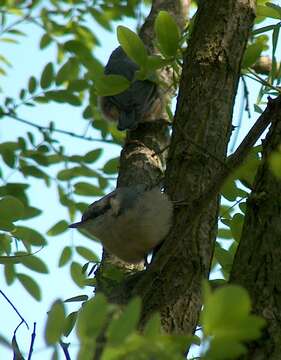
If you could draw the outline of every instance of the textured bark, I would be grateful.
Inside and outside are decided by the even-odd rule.
[[[253,312],[263,317],[266,321],[267,325],[262,337],[257,341],[250,344],[248,354],[242,359],[260,360],[264,359],[279,360],[281,355],[281,258],[281,180],[274,177],[268,166],[268,158],[272,150],[276,149],[281,144],[281,98],[275,101],[275,114],[272,125],[266,139],[263,143],[263,160],[257,173],[254,185],[253,190],[247,202],[247,209],[239,246],[236,254],[230,279],[233,282],[242,285],[249,291],[253,304]]]
[[[166,161],[167,151],[163,151],[169,143],[170,139],[166,112],[164,107],[163,110],[162,119],[153,123],[146,123],[142,124],[134,131],[127,132],[127,137],[120,158],[120,166],[117,186],[124,186],[140,184],[145,184],[149,188],[163,181]],[[107,275],[110,271],[111,274],[113,266],[125,275],[137,272],[144,269],[144,263],[134,265],[125,263],[104,250],[101,265],[96,273],[97,287],[97,291],[101,291],[106,294],[111,301],[123,302],[128,298],[129,294],[120,293],[118,290],[122,287],[122,282],[113,280],[112,277]],[[140,36],[151,53],[155,53],[157,51],[154,46],[154,21],[159,11],[164,10],[168,11],[175,19],[182,30],[185,22],[184,15],[187,11],[191,0],[153,0],[150,13],[140,31]],[[160,77],[165,79],[168,84],[171,83],[171,72],[167,69],[163,69],[159,75]],[[166,92],[164,102],[168,103],[172,95]]]
[[[147,319],[153,311],[160,310],[164,327],[169,332],[194,332],[201,306],[201,279],[208,277],[213,251],[213,246],[216,233],[218,202],[217,195],[208,204],[201,207],[205,209],[194,216],[188,205],[198,198],[219,173],[226,155],[226,149],[230,134],[232,112],[240,71],[240,64],[254,17],[255,2],[249,0],[217,1],[203,1],[195,22],[191,39],[185,57],[181,83],[166,174],[166,189],[172,200],[178,201],[185,200],[187,207],[178,207],[175,212],[173,228],[150,267],[136,287],[134,293],[143,296],[143,321]],[[207,150],[203,153],[201,147]],[[197,142],[200,148],[193,143]]]
[[[185,201],[186,206],[176,207],[172,230],[147,270],[133,275],[130,280],[108,287],[99,280],[103,277],[98,276],[98,289],[106,293],[112,300],[122,302],[132,295],[140,295],[143,300],[143,323],[155,311],[160,311],[164,329],[168,332],[181,333],[193,332],[197,323],[201,304],[201,279],[208,277],[217,225],[218,198],[217,194],[206,204],[202,204],[202,210],[193,215],[192,206],[221,172],[224,161],[231,128],[232,111],[240,73],[240,65],[254,17],[255,0],[210,0],[201,2],[185,57],[171,144],[169,151],[166,175],[166,190],[173,201]],[[124,185],[140,183],[155,184],[162,175],[164,166],[161,156],[155,159],[153,153],[166,146],[165,136],[166,127],[162,124],[158,130],[141,128],[131,134],[122,152],[118,185]],[[179,2],[173,1],[156,0],[147,21],[152,24],[155,13],[165,6],[179,19]],[[147,22],[141,33],[151,49],[152,32],[146,30]],[[108,264],[112,265],[112,261],[104,261],[101,270]],[[125,264],[121,264],[122,270],[127,269]],[[141,266],[134,270],[138,271]]]

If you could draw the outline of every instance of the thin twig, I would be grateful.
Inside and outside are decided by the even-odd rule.
[[[52,129],[52,132],[54,132],[66,135],[88,141],[92,141],[106,143],[118,145],[113,140],[99,139],[87,136],[81,135],[61,129]],[[26,124],[35,128],[39,130],[40,131],[51,131],[48,126],[43,126],[32,123],[32,122],[19,117],[17,115],[10,113],[5,113],[5,112],[0,115],[5,116],[7,116],[19,122]]]
[[[1,289],[0,288],[0,292],[1,294],[14,310],[20,318],[21,320],[21,322],[17,327],[15,331],[16,333],[16,331],[21,324],[22,323],[24,323],[26,326],[28,330],[29,328],[29,327],[27,323],[23,317],[21,315],[15,306],[9,299]]]
[[[219,217],[219,221],[220,220],[224,218],[224,215],[228,214],[230,210],[234,209],[233,208],[241,203],[241,201],[245,200],[248,196],[245,196],[235,202],[232,206],[228,207]]]
[[[246,100],[245,110],[248,114],[248,117],[250,120],[251,116],[250,109],[249,92],[247,84],[245,79],[243,75],[242,78],[242,80],[244,92],[245,102]]]
[[[33,348],[35,340],[36,334],[36,322],[34,322],[33,327],[33,331],[31,336],[31,340],[28,356],[28,360],[31,360],[31,357],[33,352]]]
[[[246,76],[254,80],[258,80],[261,84],[274,90],[278,92],[279,93],[281,92],[279,88],[271,84],[267,81],[265,80],[261,77],[254,71],[252,69],[248,68],[247,70],[251,73],[250,74],[254,76],[254,78],[248,75],[249,74],[244,74],[244,76]]]
[[[21,18],[8,25],[6,28],[2,28],[0,32],[0,36],[1,36],[5,33],[9,31],[14,27],[18,25],[28,19],[30,15],[30,14],[31,13],[27,14]]]
[[[69,343],[65,343],[61,341],[60,340],[60,345],[64,353],[65,357],[66,360],[71,360],[71,359],[70,355],[68,351]]]

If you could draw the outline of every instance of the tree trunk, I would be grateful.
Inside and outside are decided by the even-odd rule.
[[[281,347],[281,181],[274,176],[269,168],[268,159],[271,152],[281,145],[281,98],[279,97],[276,109],[275,116],[272,120],[273,123],[263,143],[263,155],[261,164],[258,170],[254,184],[253,190],[247,202],[247,209],[240,241],[235,257],[232,271],[230,281],[241,285],[247,289],[252,299],[254,313],[261,316],[266,320],[267,324],[262,337],[257,341],[250,344],[248,353],[243,359],[259,360],[264,359],[268,359],[275,360],[280,359]]]
[[[226,155],[226,149],[230,134],[233,107],[240,71],[240,65],[254,17],[255,1],[221,1],[215,0],[202,3],[197,15],[188,49],[185,56],[181,83],[166,173],[166,190],[173,201],[184,200],[188,205],[176,208],[172,230],[157,255],[155,260],[136,287],[134,293],[142,295],[144,306],[143,315],[146,320],[153,311],[160,310],[165,331],[192,333],[196,326],[201,306],[201,289],[202,279],[208,277],[212,257],[217,225],[218,199],[216,195],[209,204],[199,204],[205,209],[194,217],[189,205],[200,196],[220,171]]]
[[[163,327],[167,332],[182,333],[192,333],[196,326],[201,306],[201,285],[203,278],[207,278],[209,273],[217,227],[218,195],[216,194],[208,204],[196,204],[204,210],[198,212],[193,216],[193,204],[221,171],[225,161],[227,146],[231,131],[232,112],[240,74],[240,65],[254,18],[255,8],[255,0],[211,0],[201,2],[196,18],[187,50],[185,56],[171,143],[169,150],[166,174],[166,190],[173,201],[184,201],[185,205],[175,208],[172,230],[147,270],[135,275],[128,281],[116,283],[108,288],[104,282],[98,281],[98,290],[106,293],[112,300],[121,302],[133,295],[140,295],[143,301],[142,323],[146,321],[154,311],[160,311]],[[164,138],[163,124],[159,132],[145,134],[141,128],[129,137],[135,141],[128,143],[122,151],[120,171],[118,184],[136,184],[142,181],[146,184],[153,184],[161,175],[164,167],[162,158],[157,168],[152,152],[165,146],[166,141],[158,141]],[[155,5],[168,6],[168,10],[178,19],[179,1],[160,1],[154,0],[152,11],[161,10]],[[104,261],[97,279],[100,279],[105,265]],[[146,139],[150,138],[155,143],[147,145]],[[141,267],[133,268],[137,272]],[[151,40],[151,36],[145,37]]]

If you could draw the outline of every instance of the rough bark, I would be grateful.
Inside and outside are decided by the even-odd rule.
[[[169,143],[170,138],[166,113],[165,108],[163,108],[163,113],[158,122],[142,124],[134,131],[128,132],[126,140],[120,156],[120,165],[117,186],[124,186],[140,184],[145,184],[149,188],[160,183],[163,180],[166,161],[167,151],[163,151]],[[106,294],[111,301],[116,301],[121,302],[127,299],[129,294],[117,294],[118,290],[122,285],[120,281],[116,281],[106,274],[112,271],[112,267],[126,275],[137,272],[144,269],[144,263],[134,265],[125,263],[104,250],[101,265],[96,273],[97,287],[97,291],[101,291]],[[154,21],[159,11],[164,10],[168,11],[175,19],[182,30],[186,19],[185,17],[191,0],[153,0],[150,13],[140,31],[140,36],[151,53],[158,52],[154,45]],[[167,83],[171,82],[171,74],[169,69],[163,69],[159,75],[164,78]],[[172,95],[165,93],[165,102],[169,101]]]
[[[230,279],[233,282],[242,285],[248,290],[252,300],[253,306],[253,312],[261,316],[266,320],[267,324],[262,337],[257,341],[250,344],[248,353],[243,359],[259,360],[264,359],[268,359],[275,360],[280,359],[281,339],[281,222],[281,180],[276,178],[269,169],[268,159],[271,152],[281,145],[281,97],[276,102],[275,111],[275,115],[272,119],[272,124],[270,129],[263,144],[262,161],[257,173],[252,192],[247,202],[247,209],[239,246],[236,254]]]
[[[211,0],[201,2],[192,33],[188,48],[184,56],[184,63],[171,144],[169,151],[166,175],[166,190],[173,201],[185,201],[186,206],[176,207],[172,230],[147,270],[134,275],[124,288],[121,283],[108,291],[104,285],[98,289],[107,292],[111,299],[121,301],[132,295],[140,295],[143,300],[143,323],[155,311],[160,311],[164,329],[168,332],[181,333],[192,333],[197,323],[201,305],[201,279],[208,277],[212,256],[217,224],[218,198],[217,194],[194,215],[192,209],[193,205],[221,172],[226,155],[227,144],[230,137],[232,113],[240,72],[240,65],[254,17],[255,7],[255,0]],[[140,130],[130,135],[130,140],[122,151],[118,185],[139,183],[141,178],[145,184],[156,181],[162,173],[162,169],[149,160],[152,151],[160,149],[166,144],[158,141],[159,133],[144,133]],[[176,1],[155,1],[154,3],[172,6]],[[154,148],[151,143],[146,147],[146,138],[158,145]]]
[[[192,333],[196,326],[201,306],[201,287],[202,279],[208,277],[212,256],[217,224],[218,199],[216,195],[203,210],[194,216],[188,205],[198,198],[221,171],[222,164],[225,158],[227,145],[230,135],[232,111],[240,73],[240,64],[254,17],[255,1],[245,0],[236,1],[212,0],[201,3],[194,26],[190,42],[184,58],[184,65],[170,149],[166,174],[166,189],[172,200],[178,201],[185,200],[187,207],[178,207],[175,212],[173,228],[153,263],[135,288],[135,293],[142,296],[144,305],[143,314],[144,321],[153,311],[160,310],[164,327],[168,332],[185,333]],[[194,145],[194,141],[199,144],[200,148]],[[207,150],[203,153],[201,147]],[[192,138],[192,143],[187,140]]]

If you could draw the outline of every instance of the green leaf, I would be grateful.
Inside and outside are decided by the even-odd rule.
[[[56,85],[59,85],[66,81],[77,79],[79,72],[79,64],[76,58],[70,58],[59,70],[56,76]]]
[[[7,141],[9,142],[4,142],[0,144],[0,152],[3,159],[6,165],[14,169],[16,157],[16,152],[19,148],[19,146],[17,142]]]
[[[105,164],[103,168],[103,172],[106,174],[114,174],[118,172],[119,162],[119,157],[118,157],[111,159]]]
[[[109,342],[113,345],[117,345],[121,343],[131,334],[135,331],[139,320],[141,307],[141,300],[138,298],[134,298],[136,299],[131,300],[124,310],[122,314],[117,318],[113,318],[109,326],[107,336]]]
[[[270,155],[269,160],[269,165],[270,169],[274,175],[277,179],[281,179],[281,152],[277,151],[273,151]]]
[[[281,19],[281,15],[280,12],[272,7],[260,5],[258,5],[256,11],[256,16],[259,17],[263,17],[276,19],[280,20]]]
[[[47,47],[52,42],[52,38],[47,34],[45,33],[41,38],[39,46],[41,50],[42,49],[43,49]]]
[[[10,222],[15,221],[23,217],[24,211],[24,206],[20,200],[19,200],[15,197],[9,195],[4,197],[0,200],[0,206],[1,220],[4,221]]]
[[[94,19],[95,19],[97,23],[105,29],[109,31],[112,31],[112,26],[107,16],[107,13],[105,12],[101,12],[92,7],[89,8],[90,13]]]
[[[148,63],[147,68],[148,68],[150,72],[171,64],[171,61],[166,59],[163,59],[161,56],[157,55],[152,55],[148,57]]]
[[[228,229],[223,228],[223,230],[221,227],[218,231],[218,237],[225,240],[228,239],[232,239],[232,235],[230,230]]]
[[[56,300],[53,304],[49,312],[48,313],[48,317],[45,330],[45,340],[48,345],[53,345],[57,343],[60,339],[63,333],[65,324],[65,311],[63,302],[60,300]]]
[[[233,261],[233,257],[230,251],[228,251],[221,247],[222,246],[218,243],[216,243],[215,250],[215,255],[214,253],[215,258],[221,266],[222,267],[224,274],[225,272],[228,278],[228,276],[232,267]]]
[[[26,253],[24,252],[16,252],[17,257],[18,256],[22,256],[20,261],[23,265],[32,270],[37,272],[46,274],[50,272],[49,271],[46,265],[40,258],[30,254],[31,255],[26,255]]]
[[[98,149],[93,150],[85,154],[85,156],[83,158],[84,161],[88,163],[92,163],[98,160],[101,156],[103,152],[103,150],[102,148],[98,148]]]
[[[7,234],[1,233],[0,234],[0,254],[4,252],[9,255],[11,252],[11,244],[13,240],[12,237]]]
[[[14,281],[16,278],[15,266],[12,264],[5,264],[4,274],[5,276],[5,280],[7,284],[7,285],[11,285]]]
[[[57,178],[62,181],[68,181],[76,177],[84,176],[87,177],[97,177],[97,173],[91,169],[85,166],[75,166],[75,167],[67,169],[62,170],[57,174]]]
[[[95,297],[86,302],[79,312],[77,322],[77,333],[79,338],[84,341],[90,338],[92,342],[96,338],[102,329],[104,325],[107,318],[107,304],[105,296],[102,294],[96,294]],[[90,318],[93,321],[89,321]]]
[[[238,242],[239,242],[241,236],[244,220],[244,215],[239,213],[236,213],[233,217],[231,222],[230,225],[231,231],[234,239]]]
[[[48,230],[47,233],[48,236],[56,236],[64,232],[68,229],[68,223],[64,220],[60,220],[62,221],[59,221]]]
[[[0,196],[11,195],[19,199],[23,204],[27,204],[28,201],[26,196],[25,191],[29,186],[28,184],[20,183],[7,183],[6,185],[2,186],[0,186]]]
[[[148,321],[145,326],[144,333],[145,336],[149,338],[153,338],[161,333],[161,318],[159,313],[156,313],[152,315]]]
[[[160,11],[155,21],[155,29],[156,37],[160,47],[161,52],[167,57],[171,57],[175,56],[179,47],[180,36],[180,32],[178,27],[173,17],[166,11]]]
[[[9,265],[22,263],[22,260],[23,256],[0,256],[0,264],[2,264]],[[27,256],[26,254],[25,256]]]
[[[79,312],[75,312],[77,311],[70,313],[65,320],[65,325],[63,333],[66,337],[70,334],[75,325],[78,313]]]
[[[30,176],[40,179],[44,180],[47,186],[49,186],[49,175],[43,171],[38,167],[33,165],[23,165],[20,170],[22,171],[23,175],[27,177]]]
[[[72,40],[68,40],[64,45],[64,50],[75,54],[81,62],[87,69],[90,73],[93,78],[103,72],[103,68],[100,62],[92,56],[92,54],[89,48],[82,42],[84,41]]]
[[[80,295],[64,300],[65,303],[70,302],[77,302],[86,301],[88,300],[88,296],[86,295]]]
[[[117,31],[117,37],[119,42],[123,49],[130,58],[137,64],[141,67],[145,68],[147,64],[148,55],[144,44],[137,34],[132,31],[126,27],[122,26],[118,26]]]
[[[261,329],[264,324],[264,320],[255,316],[250,315],[251,307],[249,295],[245,289],[239,286],[233,285],[229,285],[218,289],[211,293],[205,293],[205,301],[202,314],[202,323],[205,335],[226,340],[236,340],[240,341],[251,340],[256,337],[257,338],[260,334]]]
[[[68,246],[66,246],[63,250],[60,257],[58,266],[61,267],[65,265],[65,264],[69,262],[72,256],[72,249]]]
[[[40,85],[42,89],[46,89],[47,88],[51,85],[53,80],[54,80],[54,70],[53,65],[50,61],[45,67],[42,73],[40,81]]]
[[[76,246],[76,248],[75,248],[78,254],[82,256],[84,258],[89,261],[94,262],[99,260],[97,255],[89,249],[85,247],[81,246]]]
[[[229,339],[216,339],[212,339],[211,343],[208,350],[206,354],[206,359],[213,359],[220,360],[235,359],[242,355],[247,353],[246,347],[242,344],[235,340]]]
[[[17,272],[17,277],[20,282],[30,295],[38,301],[42,300],[41,299],[41,292],[39,287],[37,283],[29,276],[24,274],[18,273]]]
[[[68,103],[74,106],[79,106],[81,105],[81,101],[79,97],[66,90],[55,90],[53,91],[47,91],[45,94],[46,98],[53,101],[60,103]]]
[[[24,216],[23,214],[22,219],[29,219],[37,216],[41,214],[42,212],[43,211],[39,209],[34,207],[28,206],[27,205],[24,209]]]
[[[261,55],[262,52],[268,48],[267,41],[267,37],[263,35],[256,38],[254,43],[248,45],[244,54],[242,62],[242,68],[244,69],[248,67],[251,67],[258,59]]]
[[[80,287],[81,288],[85,286],[85,280],[86,278],[82,270],[82,266],[78,263],[76,262],[72,262],[70,270],[72,280],[76,283],[76,285]]]
[[[87,80],[79,79],[74,79],[70,81],[69,82],[67,90],[71,92],[80,92],[89,88],[89,82],[88,84]]]
[[[14,236],[25,243],[36,246],[43,246],[46,244],[46,240],[44,238],[40,233],[33,229],[27,227],[21,226],[17,226],[13,233]]]
[[[124,76],[118,75],[101,75],[96,79],[95,83],[95,87],[98,95],[101,96],[110,96],[118,94],[124,91],[129,88],[130,85],[130,81],[125,78]]]
[[[98,188],[98,187],[88,183],[84,182],[79,182],[74,185],[74,193],[79,195],[90,196],[101,196],[103,195],[103,191]]]

